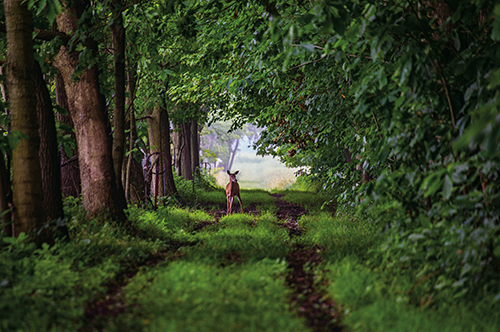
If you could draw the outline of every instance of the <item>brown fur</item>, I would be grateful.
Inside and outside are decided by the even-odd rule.
[[[235,195],[237,197],[240,203],[241,210],[241,214],[243,211],[242,203],[240,195],[239,185],[237,182],[236,175],[240,172],[238,171],[234,172],[236,173],[231,174],[229,170],[227,172],[228,176],[229,174],[230,180],[226,187],[227,207],[227,214],[230,214],[232,211],[232,206]]]

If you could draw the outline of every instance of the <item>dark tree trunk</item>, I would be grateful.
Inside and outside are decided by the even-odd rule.
[[[67,46],[62,46],[59,52],[54,59],[54,64],[63,77],[68,98],[69,110],[75,126],[78,149],[83,204],[89,217],[95,216],[109,211],[113,217],[122,220],[126,220],[123,202],[125,202],[124,193],[118,192],[116,187],[111,148],[106,128],[107,120],[105,113],[105,100],[100,91],[98,72],[96,66],[86,67],[76,81],[71,78],[78,63],[78,54],[74,52],[70,54]],[[81,12],[77,13],[76,6],[87,5],[86,1],[77,1],[73,7],[67,9],[57,17],[57,23],[60,31],[67,33],[78,30],[77,22]],[[87,46],[95,51],[95,43],[87,37]]]
[[[23,232],[33,236],[35,241],[39,245],[44,242],[52,242],[52,237],[50,231],[46,229],[40,233],[35,230],[42,230],[46,220],[41,177],[40,164],[38,154],[40,142],[38,134],[38,122],[36,112],[36,97],[34,93],[33,70],[34,65],[32,35],[33,31],[32,13],[27,9],[28,3],[16,0],[4,0],[4,6],[6,22],[7,40],[6,80],[10,95],[12,133],[19,132],[28,137],[20,139],[18,146],[13,150],[13,188],[14,222],[13,235],[17,236]]]
[[[175,125],[176,129],[176,132],[172,134],[173,138],[172,139],[174,144],[175,158],[175,164],[178,176],[182,176],[182,153],[184,140],[182,126],[180,123],[179,125]]]
[[[38,62],[34,61],[34,74],[35,90],[37,101],[36,109],[38,118],[40,142],[39,154],[43,194],[47,220],[55,220],[64,218],[64,214],[62,200],[60,167],[60,160],[58,152],[57,134],[51,98],[40,67]],[[66,225],[58,222],[58,236],[69,238],[69,233]]]
[[[200,138],[198,128],[198,122],[193,118],[191,121],[191,137],[190,141],[191,145],[190,152],[191,152],[192,170],[193,175],[195,174],[199,174],[200,160]]]
[[[61,184],[63,197],[67,197],[71,196],[75,197],[79,197],[81,190],[80,172],[78,158],[78,148],[72,149],[72,156],[68,156],[61,145],[60,153],[61,155]],[[55,81],[56,103],[62,108],[69,111],[69,106],[65,88],[64,81],[61,74],[57,74],[55,77]],[[74,125],[70,115],[57,114],[58,120],[61,123],[74,127]],[[73,131],[70,136],[72,140],[76,141],[76,136]]]
[[[191,121],[187,120],[181,124],[182,131],[182,135],[183,143],[182,141],[181,162],[181,175],[187,180],[193,180],[192,164],[191,155]]]
[[[165,167],[164,179],[165,187],[165,195],[170,197],[174,197],[182,202],[181,198],[177,191],[174,180],[173,176],[172,163],[171,151],[170,146],[170,124],[168,112],[166,109],[162,109],[161,122],[161,127],[162,151],[166,158],[164,163]]]
[[[114,117],[113,115],[114,123],[113,150],[112,156],[115,174],[116,187],[118,192],[123,192],[123,186],[121,174],[124,154],[125,134],[124,128],[125,116],[125,86],[126,82],[125,69],[125,30],[123,26],[122,5],[121,0],[113,0],[114,11],[113,16],[113,23],[111,27],[113,37],[114,57]]]
[[[129,153],[126,165],[124,172],[125,174],[124,178],[126,199],[127,199],[129,203],[139,204],[144,196],[144,180],[143,171],[140,163],[136,159],[134,153]],[[135,95],[137,79],[136,74],[136,65],[133,69],[129,70],[128,77],[128,87],[129,96],[126,105],[128,105],[129,119],[126,123],[126,127],[130,128],[129,135],[129,151],[132,151],[135,147],[135,143],[137,140],[138,136],[135,118],[135,109],[133,103]]]

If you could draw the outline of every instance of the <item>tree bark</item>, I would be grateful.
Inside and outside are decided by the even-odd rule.
[[[178,176],[182,176],[182,156],[183,142],[184,142],[182,126],[180,123],[179,125],[175,125],[176,131],[177,132],[174,132],[172,136],[172,140],[174,145],[174,149],[175,163],[177,174]]]
[[[32,36],[33,29],[32,14],[27,8],[28,4],[17,0],[4,0],[7,35],[7,47],[6,80],[10,95],[12,133],[19,132],[29,137],[25,139],[21,139],[18,145],[13,151],[13,186],[14,222],[13,235],[17,236],[23,232],[33,236],[35,241],[39,245],[44,242],[53,242],[49,229],[39,232],[35,230],[42,230],[46,220],[42,189],[40,165],[38,153],[40,143],[36,111],[36,97],[33,92],[35,88],[33,80],[33,68],[34,62]]]
[[[37,100],[36,107],[39,128],[38,129],[40,140],[39,157],[40,161],[42,185],[44,196],[44,202],[46,210],[46,217],[50,220],[64,217],[61,192],[60,169],[60,161],[58,153],[57,140],[57,136],[51,98],[44,79],[39,63],[35,60],[34,65],[34,72],[35,92]]]
[[[191,155],[191,121],[187,120],[181,124],[182,132],[182,138],[183,140],[182,145],[182,149],[180,157],[181,161],[181,174],[184,179],[189,180],[193,180],[192,164]]]
[[[150,146],[150,150],[151,154],[158,152],[162,152],[161,127],[161,110],[159,106],[155,106],[148,119],[148,130]],[[152,195],[158,194],[158,198],[164,196],[163,187],[163,175],[157,175],[153,174],[151,184]],[[156,154],[151,157],[152,173],[158,173],[163,171],[163,159],[160,154]]]
[[[125,190],[126,198],[129,203],[139,204],[144,196],[144,181],[143,170],[140,163],[136,159],[133,153],[129,153],[124,173],[125,173]],[[129,96],[126,102],[128,106],[129,117],[128,126],[130,130],[129,135],[129,151],[132,151],[135,147],[135,143],[137,140],[138,136],[135,117],[135,109],[133,104],[135,96],[137,80],[136,71],[138,66],[134,65],[134,67],[128,71],[128,83],[127,87]],[[127,120],[126,122],[126,128],[127,126]]]
[[[193,176],[197,174],[199,174],[200,160],[200,140],[198,128],[198,124],[197,120],[193,118],[192,120],[191,118],[191,137],[190,141],[191,145],[190,151],[191,153],[192,169]]]
[[[125,148],[125,134],[124,130],[125,114],[125,86],[126,82],[125,71],[125,30],[123,25],[122,4],[120,0],[113,1],[114,12],[113,14],[114,18],[111,27],[113,39],[114,55],[114,116],[113,115],[114,123],[113,152],[112,152],[116,186],[118,192],[123,191],[123,186],[121,174]]]
[[[78,80],[74,81],[72,76],[78,64],[78,54],[74,52],[70,54],[67,46],[62,46],[59,52],[54,59],[54,65],[60,72],[64,81],[68,99],[70,114],[74,122],[78,149],[83,204],[89,217],[93,217],[108,211],[112,217],[122,220],[126,220],[123,203],[125,200],[123,190],[121,193],[117,191],[111,149],[106,129],[107,121],[105,114],[105,100],[100,91],[98,72],[96,66],[85,67]],[[75,9],[87,4],[87,1],[76,1],[74,7],[67,8],[56,18],[59,29],[63,32],[76,31],[78,27],[77,22],[81,13]],[[86,46],[95,50],[93,41],[88,37]]]
[[[63,197],[67,197],[71,196],[75,197],[79,197],[81,190],[81,185],[79,163],[77,156],[78,156],[78,147],[72,150],[72,156],[68,156],[61,145],[60,153],[61,157],[61,179],[62,193]],[[69,111],[69,106],[65,88],[64,81],[61,74],[57,74],[55,77],[55,83],[56,103],[62,108]],[[70,115],[57,114],[58,121],[74,128],[74,124]],[[72,140],[76,141],[76,136],[74,132],[70,134]]]
[[[164,175],[165,191],[165,195],[170,197],[174,197],[178,200],[182,202],[181,198],[177,191],[174,180],[173,176],[172,163],[172,159],[170,145],[170,124],[168,112],[166,109],[161,109],[161,125],[162,151],[166,158],[164,158],[165,171]]]

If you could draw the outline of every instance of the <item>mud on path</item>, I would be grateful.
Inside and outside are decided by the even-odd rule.
[[[275,213],[276,217],[280,220],[286,220],[294,222],[297,222],[300,217],[305,213],[305,209],[299,205],[288,202],[282,199],[284,196],[284,194],[271,194],[272,197],[274,197],[276,206],[278,207],[278,211]]]
[[[178,249],[184,246],[194,245],[191,243],[176,243],[170,245],[169,248],[167,246],[163,247],[161,251],[155,253],[143,261],[129,268],[115,279],[108,282],[106,293],[102,294],[99,293],[95,295],[93,300],[87,303],[84,313],[87,322],[78,330],[79,332],[96,331],[102,331],[119,315],[125,313],[128,307],[135,304],[126,303],[126,299],[122,294],[122,288],[126,286],[133,277],[138,273],[140,268],[144,266],[153,267],[166,260],[172,261],[181,257],[182,253]]]
[[[321,253],[322,249],[318,246],[310,247],[300,244],[295,244],[286,259],[291,270],[287,275],[286,280],[288,287],[294,290],[291,301],[292,309],[300,316],[307,320],[309,326],[314,331],[320,332],[327,331],[341,331],[340,322],[340,317],[336,309],[336,304],[333,299],[329,298],[324,288],[329,284],[328,280],[324,280],[320,283],[316,282],[315,271],[323,260]],[[290,237],[300,236],[303,231],[297,221],[305,213],[305,209],[299,205],[288,202],[282,199],[284,195],[280,194],[272,194],[278,208],[276,215],[279,220],[283,222],[281,225],[288,230]]]

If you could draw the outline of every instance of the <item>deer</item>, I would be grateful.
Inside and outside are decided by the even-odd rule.
[[[236,175],[240,172],[238,171],[234,172],[236,173],[231,174],[229,170],[227,170],[227,174],[229,175],[229,180],[230,180],[226,187],[227,205],[227,214],[229,215],[232,211],[232,206],[235,195],[237,197],[240,203],[241,211],[243,213],[242,201],[241,200],[239,188],[239,184],[237,182]]]

